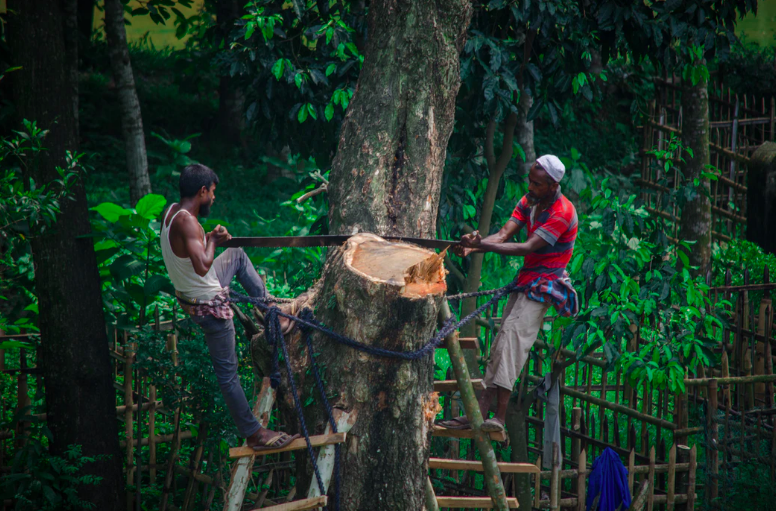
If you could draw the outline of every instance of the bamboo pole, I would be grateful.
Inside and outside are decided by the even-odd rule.
[[[559,446],[557,442],[553,442],[552,454],[553,458],[552,463],[552,472],[550,490],[550,509],[555,510],[559,508],[560,490],[560,479],[559,474],[560,470],[559,453]]]
[[[467,417],[470,421],[474,435],[474,441],[480,453],[484,470],[484,477],[488,491],[494,502],[494,507],[500,511],[507,511],[509,507],[493,447],[487,434],[480,430],[483,420],[471,381],[470,376],[462,350],[458,342],[458,333],[454,332],[445,339],[454,373],[459,383],[459,391]],[[440,323],[446,322],[452,315],[447,301],[445,299],[440,310]]]
[[[125,419],[126,457],[127,483],[128,487],[134,485],[134,473],[132,469],[134,463],[133,426],[133,398],[132,377],[134,353],[133,345],[128,342],[128,336],[126,330],[124,333],[124,355],[125,359],[123,375],[124,380],[123,384],[124,390]],[[132,511],[133,507],[133,495],[131,491],[126,491],[126,501],[127,511]]]
[[[189,468],[190,472],[195,475],[199,475],[201,467],[201,461],[207,434],[207,423],[201,422],[197,426],[198,436],[198,444],[191,459],[190,457]],[[197,492],[196,490],[198,481],[195,476],[189,479],[185,493],[182,507],[182,511],[188,511],[192,508]]]
[[[581,452],[581,443],[580,438],[576,436],[572,436],[571,441],[571,451],[572,449],[571,458],[572,462],[577,464],[580,462]],[[580,433],[581,425],[581,418],[582,410],[578,407],[574,407],[572,410],[572,430],[575,432]]]
[[[586,479],[587,475],[586,458],[586,452],[582,450],[579,454],[578,474],[577,483],[577,494],[578,502],[577,511],[585,511],[586,491]]]
[[[156,413],[156,387],[153,385],[149,385],[149,412],[148,431],[149,435],[148,439],[149,443],[149,481],[151,485],[155,484],[157,472],[156,471],[157,454],[156,450],[157,444],[157,437],[155,429],[156,425],[155,417]]]
[[[669,467],[667,477],[667,496],[666,511],[674,511],[674,504],[676,476],[676,459],[677,453],[676,444],[673,444],[669,452]]]
[[[718,427],[717,422],[713,419],[717,412],[717,380],[711,379],[707,383],[708,396],[707,419],[707,426],[710,436],[710,447],[707,451],[707,469],[709,473],[710,483],[706,493],[709,506],[714,502],[718,495],[718,452],[714,447],[718,442]]]
[[[634,480],[635,474],[634,470],[635,464],[635,448],[631,448],[628,463],[628,484],[629,490],[632,494],[635,490],[634,484],[635,478]]]
[[[426,477],[425,494],[425,511],[439,511],[439,508],[433,486],[430,477]]]
[[[694,510],[696,480],[697,458],[697,445],[694,445],[690,452],[690,465],[688,479],[687,502],[687,510]]]
[[[655,474],[655,457],[656,455],[654,446],[652,446],[649,451],[649,469],[648,476],[649,488],[649,492],[647,506],[647,511],[653,511],[654,503],[654,496]]]
[[[541,492],[541,473],[537,471],[534,475],[534,508],[540,508]],[[539,455],[536,461],[536,465],[539,471],[541,471],[542,465],[542,457],[543,456]]]

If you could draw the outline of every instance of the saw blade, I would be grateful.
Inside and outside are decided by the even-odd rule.
[[[220,245],[226,247],[256,247],[279,248],[292,247],[296,248],[337,246],[346,242],[352,236],[344,235],[313,235],[309,236],[288,236],[266,237],[234,237]],[[410,243],[429,248],[443,249],[458,244],[458,241],[392,236],[383,236],[385,240]]]

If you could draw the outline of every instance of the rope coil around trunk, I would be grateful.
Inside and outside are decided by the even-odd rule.
[[[494,295],[487,302],[459,321],[455,321],[452,317],[444,323],[436,335],[420,348],[409,351],[396,351],[367,345],[344,335],[334,332],[315,319],[313,311],[305,307],[298,316],[286,313],[270,303],[289,302],[293,300],[274,298],[257,298],[244,295],[232,291],[229,301],[235,303],[249,303],[260,309],[264,313],[267,342],[273,346],[273,372],[270,378],[272,387],[277,388],[281,381],[279,366],[279,358],[281,350],[287,370],[296,413],[299,419],[320,491],[324,494],[324,487],[312,446],[293,376],[285,341],[280,325],[279,317],[284,317],[299,324],[309,356],[315,383],[327,413],[327,419],[334,434],[338,433],[331,406],[327,398],[315,356],[311,336],[312,330],[317,330],[336,342],[369,354],[381,357],[413,361],[433,353],[446,337],[478,316],[489,307],[508,294],[523,289],[514,282],[497,289],[449,296],[447,299],[453,300],[490,295]],[[340,507],[341,468],[340,463],[340,445],[335,445],[334,488],[335,494],[333,510],[338,511]]]

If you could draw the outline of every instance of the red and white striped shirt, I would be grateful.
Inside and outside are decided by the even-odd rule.
[[[548,280],[555,280],[562,277],[572,256],[577,233],[578,217],[574,206],[561,192],[559,187],[554,201],[548,209],[537,215],[536,207],[531,207],[526,195],[519,201],[510,219],[521,226],[527,226],[528,236],[535,233],[550,244],[543,248],[525,256],[523,266],[518,275],[518,285],[527,286],[538,278],[544,278]]]

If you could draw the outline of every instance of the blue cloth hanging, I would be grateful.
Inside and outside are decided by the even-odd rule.
[[[610,448],[606,448],[600,456],[594,461],[589,479],[589,483],[586,502],[586,510],[590,511],[596,496],[600,495],[597,510],[602,511],[614,511],[622,504],[621,510],[629,509],[631,502],[631,496],[628,481],[628,473],[618,454]]]

